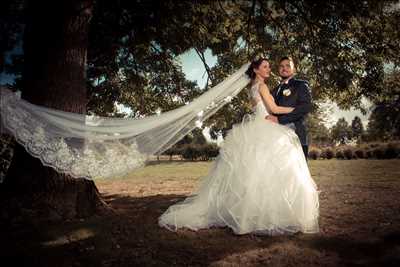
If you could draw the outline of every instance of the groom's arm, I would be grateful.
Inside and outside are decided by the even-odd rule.
[[[311,96],[310,89],[307,82],[303,82],[297,87],[298,95],[298,100],[294,110],[290,113],[286,114],[277,115],[279,124],[286,124],[294,122],[300,119],[304,116],[311,111],[312,106],[311,101]]]

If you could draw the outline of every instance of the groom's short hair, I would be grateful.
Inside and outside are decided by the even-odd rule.
[[[295,63],[292,57],[290,56],[284,56],[280,58],[279,63],[280,63],[285,60],[288,60],[292,62],[294,66],[295,64]]]

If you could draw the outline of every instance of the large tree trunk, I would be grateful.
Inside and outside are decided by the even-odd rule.
[[[60,0],[58,1],[28,1],[27,12],[27,22],[24,35],[24,58],[23,87],[22,98],[36,104],[70,112],[85,113],[86,109],[86,75],[85,70],[88,41],[89,22],[92,14],[93,0]],[[14,157],[4,182],[1,186],[1,196],[2,200],[0,206],[4,218],[14,218],[56,220],[86,217],[107,209],[106,204],[102,201],[94,182],[84,179],[76,179],[66,175],[60,174],[51,168],[43,166],[39,160],[30,156],[23,147],[17,145]]]

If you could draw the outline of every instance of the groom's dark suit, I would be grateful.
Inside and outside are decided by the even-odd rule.
[[[277,114],[278,120],[280,124],[286,125],[292,128],[295,128],[295,131],[299,138],[303,148],[304,153],[307,159],[308,149],[308,137],[305,121],[307,115],[311,110],[312,106],[311,101],[311,94],[309,86],[307,81],[302,80],[294,78],[292,78],[286,83],[282,83],[274,89],[272,94],[278,106],[291,107],[295,108],[291,113],[287,114]]]

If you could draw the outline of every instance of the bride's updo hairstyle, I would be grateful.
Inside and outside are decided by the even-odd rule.
[[[265,58],[262,58],[261,56],[261,58],[253,60],[248,68],[245,73],[250,79],[254,80],[256,76],[256,72],[255,74],[254,69],[258,69],[262,62],[265,61],[269,61]]]

